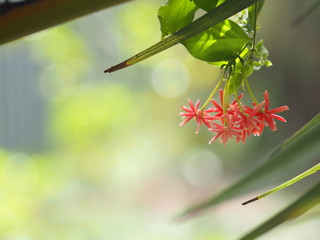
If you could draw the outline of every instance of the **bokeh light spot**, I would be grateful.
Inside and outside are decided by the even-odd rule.
[[[194,186],[198,188],[208,188],[214,185],[219,178],[221,177],[222,173],[222,165],[220,159],[213,153],[209,151],[205,150],[197,150],[188,155],[187,159],[183,159],[183,163],[181,168],[182,174],[187,182]]]
[[[161,62],[157,65],[152,73],[152,83],[155,90],[161,95],[169,98],[173,98],[178,97],[185,93],[189,86],[190,82],[190,73],[186,66],[180,61],[175,59],[170,59]]]

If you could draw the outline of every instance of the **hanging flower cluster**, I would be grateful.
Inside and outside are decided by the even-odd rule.
[[[226,145],[229,139],[234,139],[238,142],[244,143],[247,137],[252,135],[257,136],[261,135],[265,127],[269,127],[271,131],[277,130],[275,119],[285,122],[287,121],[282,117],[275,114],[277,113],[289,110],[288,106],[282,106],[274,109],[270,109],[270,104],[268,91],[264,91],[264,100],[260,103],[253,103],[253,107],[242,105],[240,101],[243,95],[244,94],[239,95],[233,102],[229,104],[225,103],[225,97],[222,89],[220,89],[220,104],[212,98],[210,100],[214,107],[211,107],[205,110],[203,109],[205,106],[199,109],[200,105],[200,101],[198,100],[195,105],[189,98],[188,101],[190,107],[183,106],[181,107],[184,112],[181,112],[182,120],[179,126],[182,126],[191,120],[194,119],[196,123],[196,133],[198,133],[201,125],[204,124],[208,129],[210,131],[216,134],[209,142],[209,144],[220,138],[220,142]]]

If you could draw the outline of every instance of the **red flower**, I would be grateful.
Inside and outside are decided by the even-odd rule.
[[[259,119],[264,120],[265,120],[269,127],[271,131],[273,131],[277,130],[276,124],[274,120],[275,119],[279,120],[283,122],[286,122],[286,120],[282,117],[278,115],[274,114],[277,113],[289,110],[288,106],[283,106],[273,109],[269,110],[269,106],[270,104],[269,99],[269,95],[267,90],[266,89],[263,95],[264,95],[265,107],[263,112],[261,113],[260,114]]]
[[[200,127],[203,123],[209,128],[211,128],[210,121],[216,120],[217,118],[210,115],[209,113],[214,112],[214,108],[210,108],[206,110],[202,110],[198,109],[200,105],[200,100],[197,100],[195,106],[189,98],[188,100],[190,107],[186,107],[184,106],[180,107],[186,112],[180,112],[180,114],[178,115],[182,116],[183,121],[180,124],[180,126],[182,126],[194,118],[196,122],[196,126],[197,125],[195,133],[197,134],[199,131]]]
[[[226,146],[227,141],[231,138],[236,137],[236,140],[239,141],[242,139],[242,130],[238,127],[236,127],[232,117],[233,116],[229,115],[226,117],[221,119],[222,124],[218,124],[214,122],[212,122],[213,126],[212,128],[209,128],[209,131],[216,133],[218,133],[209,141],[209,145],[210,144],[217,139],[220,138],[220,142],[224,144]]]
[[[238,98],[229,104],[224,103],[224,92],[220,88],[220,104],[212,98],[211,101],[214,107],[209,108],[206,110],[199,109],[200,103],[199,99],[195,104],[195,106],[189,98],[188,100],[190,107],[181,106],[184,111],[180,113],[183,120],[180,124],[181,127],[192,119],[195,119],[197,127],[196,128],[196,133],[198,133],[201,125],[204,124],[208,127],[208,130],[216,134],[209,142],[209,144],[218,139],[218,137],[225,146],[229,139],[235,138],[237,142],[241,141],[244,143],[247,137],[253,135],[258,136],[262,134],[265,126],[269,126],[272,132],[273,131],[277,130],[274,119],[286,122],[286,120],[280,116],[276,115],[276,113],[289,110],[288,106],[284,106],[273,109],[269,109],[270,104],[268,91],[264,91],[264,100],[259,104],[252,103],[254,107],[242,106],[239,100],[242,98],[243,94],[239,95]],[[216,122],[216,120],[221,122],[221,124]]]
[[[214,113],[215,112],[218,113],[214,116],[221,117],[223,114],[223,90],[221,89],[219,90],[220,96],[220,101],[221,105],[219,105],[219,103],[213,99],[211,99],[211,103],[217,108],[212,108]]]
[[[257,117],[260,113],[264,104],[265,104],[265,100],[258,105],[254,106],[254,108],[251,108],[247,106],[244,106],[244,110],[245,114],[244,114],[239,111],[239,114],[242,118],[240,125],[244,132],[243,141],[244,142],[247,134],[248,137],[252,134],[256,136],[259,136],[262,132],[265,122],[258,118]]]
[[[238,102],[239,101],[243,96],[243,94],[239,95],[238,97],[238,101],[237,100],[235,100],[227,107],[226,108],[226,112],[224,115],[223,106],[223,100],[224,96],[223,91],[224,90],[220,89],[220,99],[221,105],[219,105],[219,103],[213,99],[211,99],[211,103],[217,108],[213,108],[215,113],[218,113],[214,116],[219,117],[221,117],[229,115],[232,115],[233,117],[233,121],[237,121],[240,119],[237,113],[236,112],[237,109],[239,109]]]

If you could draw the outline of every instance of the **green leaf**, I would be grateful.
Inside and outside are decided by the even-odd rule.
[[[219,6],[191,23],[185,27],[179,30],[161,41],[157,43],[128,59],[116,65],[109,68],[104,71],[110,73],[127,67],[137,63],[161,52],[177,44],[182,42],[195,35],[215,25],[232,16],[242,10],[257,2],[259,0],[228,0]]]
[[[271,61],[267,59],[267,60],[264,61],[264,65],[267,67],[271,67],[273,65]]]
[[[320,182],[319,182],[305,194],[293,203],[283,210],[250,232],[244,236],[239,239],[242,240],[251,240],[255,239],[270,230],[284,222],[294,219],[300,216],[310,209],[314,207],[320,203]]]
[[[260,57],[264,60],[266,60],[268,58],[269,54],[269,52],[265,46],[264,46],[262,38],[259,42],[257,42],[256,46],[256,50],[259,56]]]
[[[253,190],[281,182],[284,182],[288,177],[288,175],[295,176],[301,172],[301,168],[305,168],[313,162],[315,158],[318,158],[320,154],[320,113],[301,129],[281,145],[273,154],[269,156],[268,160],[229,187],[224,190],[220,193],[210,198],[191,207],[180,214],[179,218],[183,218],[216,205],[225,201],[241,195]]]
[[[236,64],[234,70],[235,73],[229,79],[227,87],[228,87],[230,93],[234,93],[236,91],[242,86],[244,86],[244,84],[247,78],[248,77],[253,73],[254,67],[254,62],[252,58],[250,58],[244,62],[244,65],[237,57],[236,62]],[[246,48],[245,52],[244,50],[240,56],[241,57],[246,57],[247,53],[248,55],[248,51]]]
[[[241,50],[245,45],[248,42],[249,38],[244,30],[238,25],[234,22],[230,20],[226,20],[212,27],[207,30],[196,35],[190,38],[183,42],[183,44],[187,49],[191,55],[201,60],[212,62],[223,61],[227,61],[236,57],[236,56]]]
[[[206,11],[210,11],[215,8],[219,5],[226,1],[227,0],[193,0],[196,5],[200,8]]]
[[[268,61],[269,52],[265,46],[264,47],[263,40],[259,40],[261,41],[257,42],[254,53],[254,59],[255,57],[254,65],[254,69],[257,70],[258,70],[263,66],[269,67],[272,66],[272,63],[269,59]]]
[[[197,9],[198,9],[196,6],[193,1],[181,0],[169,0],[165,5],[160,7],[158,11],[158,16],[160,23],[161,26],[162,38],[179,30],[187,25],[193,21],[194,15]]]
[[[217,67],[221,67],[220,68],[224,65],[228,64],[228,61],[220,61],[218,62],[208,62],[209,64]]]
[[[285,188],[291,185],[296,183],[296,182],[300,181],[306,177],[317,172],[318,171],[320,171],[320,163],[319,163],[314,166],[310,168],[306,171],[291,179],[268,191],[258,196],[247,201],[241,204],[244,205],[245,205],[261,199],[269,195]]]
[[[300,129],[292,136],[285,141],[284,142],[281,146],[284,150],[292,145],[296,145],[299,144],[300,139],[305,135],[312,131],[317,131],[317,128],[319,128],[320,122],[320,114],[318,114]],[[318,139],[319,141],[319,138]]]

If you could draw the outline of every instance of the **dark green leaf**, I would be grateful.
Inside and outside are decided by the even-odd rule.
[[[299,144],[300,140],[303,136],[308,134],[310,132],[317,131],[318,127],[319,129],[320,121],[320,114],[318,114],[300,129],[292,136],[285,141],[284,142],[281,146],[284,150],[285,149],[293,145],[293,146]],[[320,136],[318,138],[314,138],[318,140],[319,140]]]
[[[320,203],[320,181],[311,189],[301,197],[289,206],[253,230],[249,233],[239,239],[242,240],[251,240],[255,239],[270,230],[284,222],[294,219],[305,213],[307,211],[315,206]]]
[[[162,38],[179,30],[187,25],[193,21],[194,15],[197,9],[196,5],[192,1],[182,0],[169,0],[165,5],[160,7],[158,11],[158,17],[160,22],[162,35]]]
[[[215,8],[219,5],[226,1],[227,0],[193,0],[196,5],[200,8],[206,11],[210,11]]]
[[[208,62],[227,61],[235,57],[245,45],[248,42],[249,38],[243,29],[238,25],[234,22],[230,20],[226,20],[212,27],[207,30],[196,35],[190,38],[183,42],[183,44],[187,49],[191,55],[201,60],[208,61]]]
[[[21,39],[28,35],[60,24],[98,11],[107,8],[112,7],[118,4],[129,1],[127,0],[95,0],[91,1],[85,0],[74,0],[60,1],[54,0],[38,1],[4,0],[0,0],[0,45],[4,44],[17,39]],[[9,9],[5,9],[7,5]]]
[[[317,158],[320,156],[320,114],[318,114],[300,130],[286,141],[271,155],[270,155],[268,160],[226,189],[220,193],[205,201],[197,204],[191,207],[181,214],[180,217],[186,217],[235,197],[256,189],[283,182],[287,179],[289,174],[292,177],[297,175],[303,170],[302,168],[308,169],[309,165]]]

